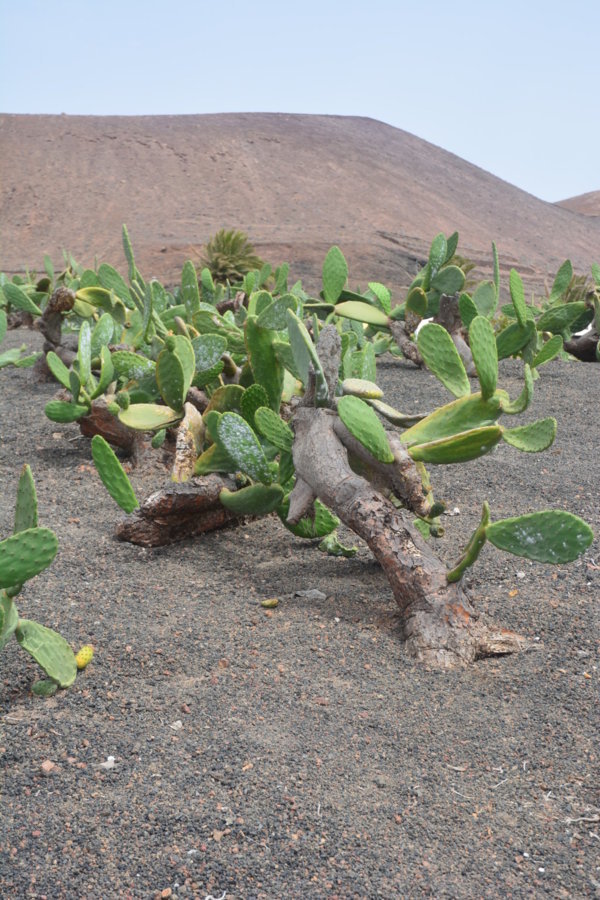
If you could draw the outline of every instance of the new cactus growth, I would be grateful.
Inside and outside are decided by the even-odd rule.
[[[45,672],[49,680],[35,692],[48,697],[59,687],[65,688],[71,685],[75,679],[77,668],[74,654],[70,646],[60,634],[34,621],[19,617],[14,597],[19,593],[24,582],[37,575],[49,566],[57,552],[58,544],[56,537],[51,530],[37,526],[37,495],[29,466],[24,466],[19,481],[13,535],[0,542],[0,589],[0,623],[0,651],[13,635],[21,647],[29,653]]]

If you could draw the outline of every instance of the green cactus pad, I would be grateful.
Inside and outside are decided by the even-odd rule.
[[[471,323],[469,329],[469,341],[474,362],[481,387],[481,393],[484,401],[492,397],[496,389],[498,374],[498,361],[495,334],[492,326],[488,319],[478,315]]]
[[[3,591],[0,594],[0,651],[10,639],[16,628],[19,620],[17,608],[13,600]]]
[[[295,475],[295,469],[293,460],[293,456],[291,452],[281,450],[279,460],[279,471],[277,481],[283,486],[288,486],[291,482]]]
[[[497,306],[497,295],[496,288],[493,282],[486,281],[480,283],[476,288],[472,296],[473,302],[479,314],[489,319],[495,311]]]
[[[523,283],[521,277],[515,269],[511,269],[509,277],[509,285],[511,297],[516,317],[518,322],[521,327],[525,327],[529,317],[526,304]]]
[[[312,517],[304,517],[296,524],[292,525],[286,521],[289,509],[289,496],[284,501],[277,510],[279,517],[288,530],[298,537],[311,540],[325,537],[339,527],[341,521],[320,501],[315,498]]]
[[[223,386],[217,389],[212,395],[208,405],[204,413],[214,410],[218,412],[237,411],[241,410],[241,400],[244,393],[244,389],[241,385],[232,384]]]
[[[190,384],[186,382],[183,366],[177,354],[166,347],[159,355],[156,362],[156,378],[161,396],[167,406],[179,412],[183,411],[183,406]]]
[[[584,552],[593,540],[593,533],[589,525],[577,516],[569,512],[561,510],[545,510],[497,521],[486,527],[486,535],[489,541],[500,549],[522,557],[545,563],[559,564],[573,561]]]
[[[409,454],[414,460],[432,464],[450,464],[470,461],[488,453],[493,449],[501,438],[503,429],[498,424],[489,426],[478,428],[435,441],[410,447]]]
[[[91,446],[93,460],[99,475],[110,495],[125,512],[130,513],[140,505],[126,473],[111,447],[101,435],[95,435],[92,439]]]
[[[341,384],[342,394],[358,396],[364,399],[380,399],[384,396],[382,389],[372,381],[358,378],[345,378]]]
[[[44,697],[50,697],[57,693],[58,688],[58,684],[54,681],[50,679],[43,679],[35,682],[31,689],[34,695]]]
[[[384,285],[378,282],[369,282],[368,285],[369,289],[376,297],[379,305],[384,312],[389,315],[391,308],[391,294],[388,288]]]
[[[565,303],[553,308],[549,309],[540,316],[536,323],[538,331],[546,331],[555,334],[561,334],[573,324],[586,310],[586,305],[585,301],[574,301],[576,302]]]
[[[518,414],[526,410],[530,404],[533,397],[534,387],[533,377],[531,369],[529,365],[525,363],[524,374],[525,383],[521,394],[514,401],[510,401],[509,395],[502,391],[497,392],[501,399],[501,404],[502,412],[509,414]]]
[[[131,351],[115,351],[112,355],[112,360],[116,377],[123,380],[128,381],[134,380],[139,381],[145,377],[155,375],[155,362]]]
[[[98,358],[103,347],[107,348],[108,344],[112,341],[115,327],[115,323],[113,317],[108,313],[104,313],[95,325],[91,334],[91,356],[92,360]]]
[[[465,276],[462,270],[458,266],[452,265],[444,265],[431,280],[430,285],[431,289],[445,294],[452,295],[463,290],[465,283]]]
[[[339,417],[351,433],[369,452],[376,459],[384,463],[390,463],[395,460],[383,425],[372,408],[358,397],[349,395],[341,397],[338,401],[337,410]]]
[[[255,414],[258,409],[269,407],[269,398],[264,388],[259,384],[255,383],[246,388],[242,396],[240,404],[240,411],[243,417],[250,425],[255,430]]]
[[[219,500],[226,508],[237,516],[261,516],[269,514],[281,504],[284,494],[283,488],[277,484],[268,485],[257,483],[234,492],[224,489],[219,496]]]
[[[358,546],[348,547],[341,544],[335,530],[323,538],[319,545],[318,549],[328,555],[337,557],[354,558],[358,552]]]
[[[500,360],[516,354],[528,344],[536,330],[536,325],[531,319],[527,319],[523,327],[519,322],[515,322],[505,328],[497,335],[496,339],[498,359]]]
[[[408,445],[421,444],[452,436],[459,433],[494,424],[502,412],[499,392],[485,401],[479,391],[460,398],[437,409],[432,413],[425,417],[402,433],[402,441]]]
[[[471,322],[480,314],[477,307],[468,293],[461,293],[458,301],[459,311],[462,323],[464,327],[469,328]]]
[[[283,387],[284,371],[277,357],[273,344],[275,332],[259,326],[256,317],[248,316],[245,325],[245,338],[249,361],[255,382],[262,385],[266,391],[269,398],[269,405],[274,411],[278,411],[280,406]],[[286,308],[286,316],[294,315],[290,310]]]
[[[91,328],[89,322],[84,321],[81,326],[79,333],[77,359],[80,379],[83,386],[86,386],[91,374]]]
[[[348,269],[346,261],[341,250],[336,246],[332,246],[328,252],[324,261],[322,271],[323,294],[326,302],[335,304],[345,286],[348,276]]]
[[[11,282],[2,285],[2,290],[8,303],[14,307],[35,316],[41,315],[42,311],[31,299],[26,292],[17,285]]]
[[[187,313],[190,318],[199,310],[200,304],[200,294],[196,269],[192,261],[187,260],[183,266],[181,280],[181,298],[186,308]]]
[[[556,334],[551,338],[545,342],[539,351],[535,356],[532,362],[532,367],[537,368],[555,358],[563,348],[563,339],[561,334]]]
[[[22,469],[18,484],[15,511],[13,532],[15,533],[36,527],[38,523],[38,511],[37,496],[33,477],[29,465],[25,464]]]
[[[556,419],[548,417],[529,424],[509,429],[503,429],[502,437],[505,442],[524,452],[540,452],[550,447],[555,438],[557,425]]]
[[[106,346],[102,346],[100,350],[100,360],[101,366],[100,377],[96,387],[90,395],[92,400],[102,396],[114,379],[114,369],[110,352]]]
[[[199,475],[209,474],[214,472],[223,473],[233,473],[239,468],[236,463],[219,443],[214,443],[197,458],[194,469],[194,474]]]
[[[77,670],[74,653],[65,639],[58,633],[36,622],[20,618],[15,634],[17,641],[35,660],[52,680],[63,688],[69,687],[75,680]]]
[[[49,351],[46,356],[46,362],[50,371],[57,381],[70,391],[70,375],[69,370],[54,351]]]
[[[209,372],[219,361],[221,357],[227,350],[227,340],[222,335],[212,334],[202,334],[192,339],[191,343],[195,357],[195,368],[197,373]]]
[[[297,313],[299,303],[298,298],[288,292],[274,300],[259,313],[256,324],[260,327],[271,330],[282,331],[287,328],[287,318],[286,313],[289,308],[292,312]]]
[[[291,346],[297,370],[300,374],[304,385],[308,385],[308,377],[311,366],[315,374],[315,396],[318,405],[327,403],[329,398],[327,384],[315,346],[304,324],[292,311],[287,311],[288,332]]]
[[[219,442],[228,455],[235,463],[237,468],[254,480],[269,484],[272,480],[272,473],[268,462],[255,434],[246,421],[239,415],[233,412],[224,412],[217,425],[217,431]]]
[[[383,417],[393,424],[403,428],[407,428],[415,424],[425,418],[426,414],[405,414],[391,406],[377,399],[368,399],[366,402]]]
[[[427,311],[427,296],[421,287],[417,286],[411,289],[408,294],[405,303],[405,310],[413,313],[421,318],[425,318]]]
[[[555,277],[550,294],[550,302],[553,302],[562,296],[569,286],[573,275],[573,269],[571,261],[567,259],[560,267]]]
[[[49,566],[56,554],[58,547],[58,542],[54,533],[47,528],[33,527],[19,532],[0,542],[0,588],[9,588],[14,585],[19,585],[38,574]]]
[[[4,309],[0,308],[0,344],[5,337],[7,330],[7,317]]]
[[[433,323],[427,323],[419,332],[417,340],[418,348],[425,363],[430,370],[455,397],[461,397],[470,393],[470,384],[464,365],[448,331],[440,325]]]
[[[376,375],[376,359],[373,345],[370,343],[366,343],[362,350],[358,350],[349,354],[349,367],[350,373],[346,376],[346,370],[343,375],[351,379],[374,382]],[[345,368],[348,356],[344,359]]]
[[[71,423],[90,413],[90,407],[86,405],[56,400],[52,400],[47,403],[45,407],[45,415],[52,421],[60,423]]]
[[[128,408],[119,410],[118,417],[121,423],[134,430],[143,431],[154,431],[174,425],[183,417],[183,411],[179,412],[164,405],[149,403],[130,404]]]
[[[268,407],[262,407],[257,410],[255,414],[255,424],[258,431],[275,447],[284,452],[291,452],[294,439],[294,433],[287,423],[276,413]]]
[[[384,329],[389,327],[389,322],[388,315],[381,310],[367,303],[359,301],[346,301],[335,305],[335,311],[336,315],[356,321],[371,325],[374,325]]]
[[[473,533],[458,564],[451,570],[447,574],[447,581],[451,583],[460,580],[468,567],[473,565],[478,558],[482,549],[486,542],[486,529],[490,522],[490,514],[489,505],[486,500],[483,505],[482,513],[479,525]]]

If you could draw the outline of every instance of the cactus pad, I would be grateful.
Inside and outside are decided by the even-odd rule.
[[[419,332],[417,340],[418,348],[426,365],[431,371],[456,398],[461,397],[470,393],[470,384],[464,365],[448,331],[440,325],[433,323],[427,323]]]
[[[3,590],[0,594],[0,651],[10,639],[18,624],[19,619],[17,609],[13,600]]]
[[[556,433],[557,424],[556,419],[549,417],[528,424],[510,429],[504,429],[502,436],[504,441],[522,451],[527,452],[540,452],[548,448],[553,443]]]
[[[486,535],[489,541],[500,549],[516,555],[540,562],[558,564],[572,561],[582,554],[593,541],[593,533],[590,527],[579,517],[567,511],[559,510],[545,510],[497,521],[486,527]]]
[[[376,459],[385,463],[390,463],[394,461],[394,457],[384,427],[374,411],[366,402],[355,396],[348,395],[340,398],[337,405],[337,411],[340,418],[346,427],[351,433],[369,452]]]
[[[294,439],[294,433],[287,423],[283,421],[280,416],[269,408],[265,407],[260,407],[255,414],[255,422],[257,430],[275,447],[284,452],[291,452]]]
[[[52,400],[47,403],[45,407],[45,415],[52,421],[60,423],[69,423],[74,422],[86,415],[90,413],[90,407],[87,405],[56,400]]]
[[[93,459],[99,475],[110,495],[125,512],[130,513],[140,505],[126,473],[111,447],[101,435],[95,435],[92,439],[91,445]]]
[[[35,660],[52,680],[63,688],[69,687],[75,680],[77,669],[74,653],[65,639],[58,633],[34,621],[20,619],[15,634],[17,641]]]
[[[486,317],[478,316],[471,323],[469,329],[469,341],[473,358],[480,384],[482,397],[484,401],[492,397],[496,389],[498,374],[498,361],[495,334],[492,326]]]
[[[382,389],[372,381],[366,379],[356,378],[345,378],[342,383],[342,393],[346,395],[352,395],[357,396],[363,399],[381,399],[384,395]]]
[[[15,533],[36,527],[38,523],[37,508],[37,496],[33,479],[30,467],[27,464],[23,466],[19,480],[17,491],[13,532]]]
[[[118,414],[119,420],[125,425],[133,430],[146,431],[155,431],[175,424],[183,417],[183,409],[179,412],[167,406],[149,403],[130,404],[127,409],[121,409]]]
[[[269,484],[272,480],[272,473],[264,453],[253,431],[246,421],[239,415],[233,412],[224,412],[217,423],[217,431],[219,442],[238,469],[248,475],[254,480]]]
[[[388,315],[380,309],[362,301],[347,301],[336,304],[335,308],[335,313],[339,316],[367,324],[377,326],[381,328],[388,328],[389,324]]]
[[[492,425],[501,414],[501,397],[497,394],[487,400],[478,392],[460,398],[439,408],[413,425],[402,433],[402,441],[409,446],[434,441],[477,428]]]
[[[488,453],[495,447],[502,435],[503,430],[499,424],[469,430],[449,437],[423,444],[410,447],[409,454],[414,460],[434,464],[450,464],[470,461]]]
[[[56,554],[58,547],[58,542],[54,533],[47,528],[34,527],[19,532],[0,542],[0,588],[6,588],[22,583],[38,574],[50,565]]]
[[[348,275],[348,269],[346,261],[341,250],[336,246],[332,246],[328,252],[324,261],[322,271],[323,293],[326,302],[334,304],[337,300],[345,287]]]
[[[237,516],[261,516],[266,515],[276,509],[282,502],[284,495],[283,488],[277,484],[268,485],[257,483],[233,492],[225,489],[219,494],[219,500],[226,508]]]

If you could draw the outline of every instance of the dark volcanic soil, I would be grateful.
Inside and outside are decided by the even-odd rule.
[[[0,534],[11,532],[15,487],[21,465],[30,462],[37,484],[41,524],[55,529],[61,550],[49,570],[28,583],[19,601],[20,613],[57,629],[76,647],[89,642],[97,648],[94,660],[71,688],[46,701],[29,693],[39,671],[14,641],[2,653],[0,736],[2,787],[0,882],[2,897],[95,898],[211,897],[241,900],[264,898],[524,897],[583,898],[600,894],[599,624],[600,558],[598,539],[574,565],[552,569],[486,548],[470,579],[478,606],[506,626],[530,636],[534,649],[520,656],[482,661],[467,671],[431,672],[405,656],[390,588],[364,545],[354,560],[328,558],[287,532],[274,517],[152,552],[115,541],[111,534],[120,512],[101,486],[90,461],[90,446],[74,426],[57,426],[42,415],[55,386],[34,383],[28,369],[1,372]],[[597,366],[554,362],[545,367],[528,420],[552,413],[560,423],[553,450],[541,455],[520,454],[506,444],[480,462],[432,470],[437,495],[461,513],[449,518],[441,552],[450,561],[468,536],[486,496],[496,517],[558,505],[584,515],[600,536],[597,438],[600,421]],[[388,400],[406,410],[422,409],[448,397],[431,375],[390,360],[379,367]],[[504,363],[501,383],[513,394],[520,389],[517,363]],[[157,476],[135,471],[131,477],[140,497],[157,486]],[[36,334],[12,332],[6,344],[37,341]],[[259,600],[278,596],[279,608],[266,612]],[[322,592],[314,598],[293,596],[310,588]]]

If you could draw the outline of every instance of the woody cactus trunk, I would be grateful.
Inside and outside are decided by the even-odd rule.
[[[389,438],[397,477],[399,467],[404,469],[403,499],[408,509],[399,509],[369,480],[351,469],[350,459],[366,459],[364,449],[331,409],[303,404],[294,415],[293,428],[295,435],[293,455],[297,478],[290,505],[289,519],[299,519],[316,497],[332,510],[344,523],[366,542],[385,572],[401,612],[403,632],[408,652],[420,660],[445,668],[471,663],[478,658],[517,651],[527,643],[522,637],[486,622],[471,606],[460,582],[448,582],[446,568],[411,522],[408,508],[426,515],[432,513],[423,495],[423,485],[401,443]],[[335,328],[323,330],[319,344],[319,357],[323,361],[327,380],[337,377],[341,347]],[[380,472],[390,465],[385,463],[378,467]],[[371,471],[371,478],[377,483],[376,472]],[[324,346],[329,345],[329,352],[323,353]]]

